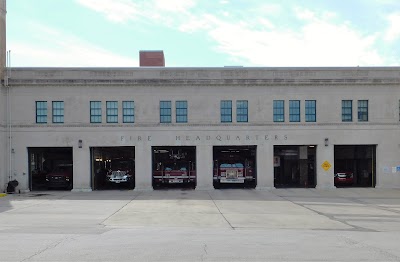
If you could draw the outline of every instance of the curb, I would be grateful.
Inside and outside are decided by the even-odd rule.
[[[8,195],[5,193],[0,193],[0,197],[4,197]]]

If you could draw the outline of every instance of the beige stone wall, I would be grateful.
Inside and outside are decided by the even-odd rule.
[[[135,146],[137,161],[137,189],[149,189],[151,184],[151,146],[163,146],[188,145],[197,147],[198,188],[209,189],[212,185],[210,153],[215,145],[257,145],[258,188],[273,188],[273,145],[317,145],[317,188],[333,188],[333,167],[327,172],[320,165],[326,160],[334,164],[334,145],[377,145],[377,187],[400,187],[400,172],[387,172],[387,167],[399,166],[400,143],[399,128],[400,70],[396,68],[358,69],[241,69],[236,72],[224,69],[190,69],[98,69],[14,69],[11,95],[15,173],[21,190],[29,189],[27,147],[72,147],[74,159],[74,190],[90,190],[90,147],[103,146]],[[174,105],[172,112],[173,124],[159,124],[159,100],[188,100],[188,124],[174,124]],[[220,124],[220,100],[249,100],[249,123],[236,123],[235,106],[233,102],[233,123]],[[51,101],[65,101],[65,124],[51,124]],[[102,100],[103,124],[90,124],[89,102],[93,100]],[[122,124],[122,103],[125,99],[135,101],[135,124]],[[48,101],[48,125],[35,124],[35,101]],[[119,101],[119,124],[106,124],[106,101]],[[304,100],[317,100],[317,123],[305,123]],[[289,123],[289,103],[290,99],[301,100],[301,123]],[[273,123],[273,103],[275,99],[285,100],[285,123]],[[343,99],[353,99],[353,123],[341,122],[341,103]],[[369,100],[369,121],[364,123],[357,122],[357,100]],[[78,148],[78,140],[83,140],[83,148]],[[324,145],[324,138],[329,138],[329,146]]]
[[[5,21],[6,13],[6,0],[0,0],[0,84],[0,144],[0,191],[3,192],[5,188],[5,184],[7,180],[7,173],[6,158],[7,153],[6,146],[7,148],[6,140],[7,142],[6,133],[6,127],[5,129],[6,121],[6,106],[5,89],[2,84],[4,68],[6,61],[6,19]]]
[[[0,0],[0,70],[0,79],[3,79],[3,73],[6,60],[6,0]]]

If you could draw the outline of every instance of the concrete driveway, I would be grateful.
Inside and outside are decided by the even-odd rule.
[[[8,195],[0,199],[0,261],[400,261],[400,190],[356,188],[343,188],[331,190],[303,189],[276,189],[268,191],[233,189],[206,191],[182,190],[165,190],[144,192],[126,191],[97,191],[86,193],[75,193],[59,191],[38,192]]]

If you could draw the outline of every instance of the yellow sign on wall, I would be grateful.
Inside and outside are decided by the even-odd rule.
[[[328,161],[324,161],[321,166],[325,171],[328,171],[331,167],[331,165]]]

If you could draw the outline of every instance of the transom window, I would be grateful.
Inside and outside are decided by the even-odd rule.
[[[171,101],[160,101],[160,123],[171,123]]]
[[[239,100],[237,101],[236,102],[236,114],[237,118],[236,121],[239,122],[248,122],[248,101],[246,100]]]
[[[179,123],[187,123],[188,104],[187,102],[188,101],[176,101],[176,122]]]
[[[36,101],[36,123],[47,123],[47,101]]]
[[[352,122],[352,100],[342,100],[342,122]]]
[[[362,122],[364,121],[368,121],[368,100],[358,100],[358,121]]]
[[[284,114],[284,100],[274,100],[273,103],[273,121],[276,122],[283,122],[285,121]]]
[[[289,103],[289,121],[292,122],[300,122],[300,100],[290,100]]]
[[[107,120],[106,118],[107,123],[118,123],[118,102],[116,101],[107,101],[106,104],[106,112]]]
[[[232,122],[232,101],[230,100],[222,100],[221,103],[221,122]]]
[[[134,110],[134,101],[124,101],[122,102],[123,112],[123,123],[134,123],[135,119]]]
[[[90,104],[90,122],[93,123],[101,123],[102,121],[102,116],[101,101],[91,101]]]
[[[306,100],[305,103],[305,121],[308,122],[316,122],[316,100]]]
[[[64,123],[64,102],[62,101],[53,101],[52,104],[52,122],[55,123]]]

